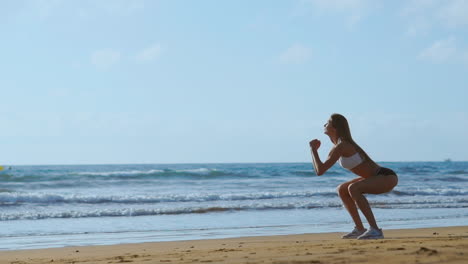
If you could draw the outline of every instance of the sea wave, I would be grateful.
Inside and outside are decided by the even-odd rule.
[[[435,178],[433,179],[438,180],[444,182],[468,182],[468,177],[466,178],[452,176],[444,177],[446,176],[442,177]]]
[[[63,204],[147,204],[170,203],[198,202],[235,201],[256,200],[309,199],[325,199],[338,197],[337,192],[324,189],[325,190],[301,191],[280,191],[276,192],[266,191],[262,191],[251,193],[224,193],[220,192],[192,193],[171,193],[151,195],[128,195],[120,194],[112,195],[102,194],[94,195],[68,194],[34,193],[12,192],[0,192],[0,206],[5,206],[29,204],[40,204],[44,205]],[[439,199],[465,198],[468,197],[468,190],[456,189],[426,189],[424,190],[393,190],[392,192],[376,197],[403,197],[416,197],[416,200],[423,200],[427,197],[435,197]]]
[[[166,208],[130,208],[108,209],[75,210],[47,211],[31,211],[8,213],[0,213],[0,221],[23,220],[30,220],[54,218],[80,218],[103,217],[131,217],[146,216],[169,215],[196,214],[219,213],[237,211],[286,210],[297,210],[299,209],[308,210],[328,208],[338,208],[343,206],[339,201],[331,201],[321,204],[312,202],[298,203],[280,203],[276,204],[266,203],[258,203],[242,205],[231,205],[188,207]],[[377,202],[371,203],[372,208],[393,209],[416,209],[439,208],[468,208],[468,202],[455,204],[431,202],[413,204],[398,202]]]
[[[160,169],[142,170],[133,170],[111,171],[82,172],[72,173],[72,175],[77,175],[86,177],[91,178],[97,178],[95,177],[104,178],[130,178],[135,179],[140,178],[144,179],[151,178],[171,177],[182,178],[214,178],[226,176],[243,176],[229,171],[228,171],[211,168],[197,168],[193,169],[181,169],[177,170],[171,169],[166,169],[158,170]]]
[[[283,178],[296,177],[312,179],[316,179],[314,170],[310,166],[296,167],[275,167],[273,163],[270,167],[257,167],[254,165],[246,165],[242,167],[228,166],[211,166],[207,164],[199,167],[187,168],[167,167],[109,166],[105,167],[99,166],[89,166],[51,167],[54,169],[16,169],[0,175],[0,183],[24,183],[73,181],[77,183],[88,181],[101,181],[120,180],[124,181],[141,180],[175,180],[179,179],[200,180],[234,179],[259,178],[273,178],[278,179]],[[461,168],[460,169],[454,168],[450,169],[431,166],[405,166],[394,169],[397,173],[406,178],[410,176],[415,180],[432,181],[467,182],[468,170]],[[322,177],[321,179],[336,179],[341,176],[346,177],[351,173],[339,167],[335,166],[328,170],[326,175],[330,177]],[[420,179],[424,175],[435,175],[436,177]]]
[[[177,170],[171,169],[161,169],[139,170],[129,170],[107,171],[97,171],[81,172],[71,173],[71,175],[76,175],[92,177],[96,176],[101,177],[115,176],[122,177],[161,176],[203,176],[201,177],[210,176],[225,176],[238,175],[233,173],[213,168],[197,168],[193,169],[181,169]]]
[[[121,170],[99,171],[58,172],[52,172],[45,174],[10,174],[0,175],[0,180],[3,182],[18,182],[22,183],[48,181],[74,180],[78,181],[89,180],[101,180],[124,179],[132,180],[133,179],[177,179],[181,178],[196,179],[213,179],[233,177],[239,177],[244,178],[251,177],[255,177],[254,175],[242,174],[237,173],[226,170],[221,170],[213,168],[196,168],[194,169],[159,169],[137,170]]]
[[[316,172],[312,169],[308,169],[310,170],[295,170],[291,171],[292,176],[293,175],[302,176],[315,177],[317,176]],[[346,175],[347,172],[343,170],[335,169],[331,169],[326,172],[327,176],[342,176]]]
[[[394,190],[390,193],[397,196],[438,196],[442,197],[447,196],[447,197],[456,196],[464,196],[468,195],[468,190],[460,189],[425,189],[423,190]]]
[[[0,214],[0,221],[19,220],[32,219],[30,220],[53,218],[77,218],[100,217],[108,217],[143,216],[164,215],[187,214],[198,214],[218,212],[245,210],[250,208],[234,207],[202,207],[198,208],[188,208],[166,209],[134,209],[130,208],[120,209],[110,209],[86,211],[77,211],[45,212],[31,212],[7,214],[7,213]]]
[[[85,204],[99,204],[106,203],[129,204],[150,204],[159,203],[182,202],[196,202],[219,201],[231,201],[254,200],[276,199],[289,198],[312,197],[316,196],[329,197],[337,196],[336,192],[264,192],[244,194],[216,194],[212,193],[198,194],[172,194],[151,196],[147,195],[142,196],[140,195],[70,195],[56,194],[38,193],[34,194],[20,193],[0,193],[0,205],[25,204],[25,203],[36,204],[53,204],[62,203]]]
[[[422,165],[424,166],[404,166],[397,169],[395,169],[396,173],[398,174],[402,173],[405,174],[422,175],[430,173],[439,172],[439,168],[438,168],[434,166],[426,165]]]
[[[468,171],[464,170],[455,170],[447,172],[448,174],[455,175],[468,175]]]
[[[131,170],[123,171],[125,170],[117,171],[112,171],[92,172],[94,171],[86,172],[80,172],[72,173],[72,174],[88,176],[116,176],[114,175],[122,176],[143,175],[147,175],[163,173],[166,171],[164,170],[160,170],[153,169],[149,170]]]

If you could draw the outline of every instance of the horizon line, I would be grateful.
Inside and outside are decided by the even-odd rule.
[[[7,168],[14,166],[87,166],[110,165],[190,165],[213,164],[296,164],[313,163],[310,161],[286,161],[284,162],[178,162],[156,163],[150,163],[146,162],[138,163],[73,163],[75,164],[70,163],[58,164],[60,163],[53,164],[55,163],[45,164],[8,164],[0,165]],[[394,161],[376,161],[376,163],[383,162],[381,163],[393,162],[397,163],[404,162],[426,162],[430,163],[441,162],[447,163],[454,162],[468,162],[464,160],[453,160],[426,160]]]

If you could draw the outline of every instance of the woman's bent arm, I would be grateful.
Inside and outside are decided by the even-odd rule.
[[[323,164],[320,159],[320,158],[316,149],[311,149],[312,159],[313,157],[313,163],[314,169],[317,175],[320,176],[324,173],[318,169],[323,166]]]
[[[311,150],[313,161],[314,168],[317,175],[320,176],[324,174],[328,169],[334,165],[341,155],[341,151],[342,147],[340,143],[331,149],[331,150],[327,159],[323,164],[321,160],[318,153],[317,148],[312,147]]]

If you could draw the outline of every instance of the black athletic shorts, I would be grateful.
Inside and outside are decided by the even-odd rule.
[[[392,170],[388,168],[382,167],[380,167],[376,174],[377,175],[382,175],[386,176],[391,175],[396,175],[396,173]]]

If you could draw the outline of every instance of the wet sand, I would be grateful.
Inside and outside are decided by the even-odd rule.
[[[415,229],[384,230],[385,239],[364,241],[358,240],[344,240],[340,238],[343,233],[327,233],[275,236],[253,237],[188,241],[141,243],[137,244],[124,244],[108,246],[94,246],[8,251],[0,251],[0,264],[52,263],[67,264],[73,263],[78,264],[130,263],[134,264],[165,263],[289,263],[301,264],[310,263],[448,263],[468,263],[468,225],[458,227],[446,227]]]

